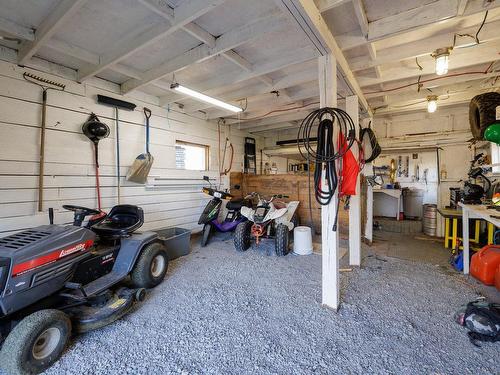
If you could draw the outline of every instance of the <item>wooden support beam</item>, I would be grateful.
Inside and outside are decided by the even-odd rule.
[[[25,65],[33,55],[35,55],[45,42],[51,38],[58,29],[60,27],[70,19],[84,4],[87,0],[60,0],[56,7],[52,10],[47,18],[42,21],[35,31],[34,36],[34,40],[30,41],[26,41],[21,44],[18,51],[18,63],[21,65]]]
[[[457,16],[463,16],[463,15],[465,12],[467,6],[468,0],[459,0],[459,2],[457,12]]]
[[[265,127],[250,128],[245,131],[247,131],[251,133],[261,133],[265,132],[282,130],[298,128],[301,122],[297,121],[288,121],[290,122],[286,122],[275,124],[269,125]]]
[[[214,48],[216,44],[216,37],[195,23],[192,22],[182,27],[182,29],[211,48]],[[174,9],[169,7],[166,3],[160,0],[139,0],[142,4],[146,6],[151,10],[160,15],[168,20],[173,21],[174,15]],[[252,71],[252,64],[238,54],[233,49],[222,53],[222,55],[228,60],[239,66],[246,71]],[[268,86],[272,85],[272,79],[266,76],[262,76],[258,78]]]
[[[178,7],[174,9],[174,17],[171,22],[166,19],[164,23],[153,25],[137,31],[132,35],[124,38],[109,49],[107,53],[101,57],[99,65],[89,65],[81,69],[79,73],[79,80],[82,81],[97,74],[112,65],[120,61],[142,49],[171,34],[222,4],[226,0],[212,0],[208,2],[204,0],[191,0],[182,2]]]
[[[372,41],[388,37],[411,29],[438,22],[455,17],[456,15],[459,0],[438,0],[436,2],[383,18],[370,23],[368,35],[368,40]]]
[[[197,84],[193,88],[199,91],[212,95],[218,95],[220,91],[217,90],[223,90],[228,86],[259,77],[260,76],[287,68],[287,67],[309,61],[315,56],[315,51],[309,46],[280,54],[269,59],[269,61],[261,65],[255,66],[253,72],[248,72],[232,74],[226,74],[213,77],[204,82]],[[174,102],[184,97],[173,93],[160,98],[160,105],[163,106]]]
[[[390,64],[396,61],[406,60],[429,56],[436,48],[436,46],[450,46],[453,42],[455,31],[448,31],[420,40],[414,41],[380,50],[375,55],[370,51],[370,59],[363,57],[354,58],[350,60],[350,66],[354,72],[367,69],[385,64]],[[480,38],[482,44],[491,42],[500,39],[500,33],[498,33],[500,26],[500,20],[486,23],[481,31]],[[468,37],[458,37],[455,51],[465,46],[470,46],[474,41]],[[474,35],[478,29],[478,25],[473,26],[456,30],[456,33],[463,35]],[[374,45],[372,43],[366,46]]]
[[[500,41],[498,42],[481,44],[474,47],[474,53],[470,53],[470,49],[455,49],[450,57],[449,66],[450,70],[457,70],[481,64],[485,64],[498,60],[498,51],[500,47]],[[416,64],[407,65],[403,64],[396,64],[387,69],[384,69],[384,74],[382,78],[364,77],[359,77],[358,80],[362,88],[363,87],[405,79],[422,75],[429,75],[434,73],[435,69],[432,58],[428,55],[426,64],[422,58],[420,62],[424,70],[419,70]]]
[[[357,95],[362,106],[369,114],[371,110],[358,83],[351,70],[347,61],[330,30],[318,9],[312,1],[304,0],[275,0],[282,9],[287,12],[291,19],[295,21],[300,28],[311,41],[311,42],[323,56],[327,55],[331,53],[335,56],[338,66],[344,74],[346,82],[350,87],[353,93]]]
[[[359,24],[361,31],[363,35],[368,36],[369,28],[369,23],[367,18],[362,0],[352,0],[353,6],[354,6],[355,14]]]
[[[321,206],[321,218],[322,226],[321,230],[322,244],[322,305],[337,311],[340,304],[339,256],[339,236],[337,231],[332,230],[336,217],[338,202],[338,188],[329,204]],[[335,57],[332,53],[319,57],[318,61],[320,97],[320,107],[337,107],[337,65]],[[327,181],[325,178],[325,173],[323,170],[322,183],[323,186],[327,186]],[[336,144],[336,138],[333,143]]]
[[[358,174],[356,181],[356,185],[355,190],[356,194],[350,197],[349,212],[349,264],[352,266],[360,266],[361,260],[361,202],[360,195],[361,197],[360,184],[360,177]],[[357,96],[348,96],[346,99],[346,112],[352,118],[357,134],[359,127],[359,104]],[[355,156],[358,157],[359,150],[358,149],[358,145],[355,141],[351,149]]]
[[[333,9],[350,1],[352,0],[314,0],[317,7],[320,11],[321,12],[325,12],[331,9]]]
[[[226,52],[236,47],[270,32],[273,32],[284,26],[283,23],[276,19],[276,14],[269,14],[249,24],[232,30],[224,34],[217,39],[215,48],[211,48],[204,44],[190,50],[145,72],[141,80],[130,80],[122,84],[122,92],[127,93],[142,86],[194,64],[208,59],[219,54]]]

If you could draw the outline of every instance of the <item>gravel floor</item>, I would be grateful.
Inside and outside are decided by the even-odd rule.
[[[105,328],[76,338],[64,356],[47,374],[57,374],[277,374],[335,373],[342,374],[500,374],[499,344],[487,343],[480,349],[469,344],[465,330],[452,321],[452,315],[458,306],[476,297],[474,290],[459,276],[452,276],[441,267],[372,255],[365,256],[362,269],[342,275],[343,304],[337,314],[320,306],[321,257],[317,255],[301,257],[291,255],[283,258],[265,255],[255,250],[240,254],[234,252],[231,241],[215,242],[202,249],[195,247],[190,255],[171,263],[165,282],[150,293],[146,301],[123,319]]]

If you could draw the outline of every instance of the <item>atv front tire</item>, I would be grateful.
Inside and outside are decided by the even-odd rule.
[[[277,256],[284,256],[288,254],[289,252],[289,242],[290,232],[288,226],[283,224],[278,224],[276,228],[275,239],[275,251]]]
[[[211,231],[212,227],[210,224],[205,224],[203,228],[201,242],[201,246],[204,247],[208,244]]]
[[[138,258],[134,267],[131,273],[132,284],[137,288],[153,288],[160,284],[164,278],[168,268],[168,256],[165,247],[161,243],[155,242],[145,246]]]
[[[0,352],[0,367],[5,370],[8,374],[37,374],[43,372],[55,363],[61,356],[66,347],[70,337],[72,328],[70,319],[64,312],[54,309],[47,309],[38,311],[26,317],[17,324],[7,337]]]
[[[237,252],[241,252],[245,251],[249,249],[251,245],[251,232],[252,222],[246,221],[238,224],[235,230],[234,237],[234,246]]]

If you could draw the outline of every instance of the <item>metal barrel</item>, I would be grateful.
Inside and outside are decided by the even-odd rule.
[[[433,204],[423,204],[423,230],[424,234],[431,236],[436,236],[437,226],[437,205]]]

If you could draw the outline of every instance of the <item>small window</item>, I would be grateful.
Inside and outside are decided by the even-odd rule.
[[[197,170],[208,170],[208,164],[209,146],[186,142],[176,141],[175,151],[176,151],[176,169]]]

